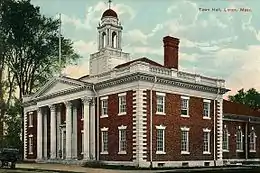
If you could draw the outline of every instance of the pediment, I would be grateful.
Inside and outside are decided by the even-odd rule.
[[[43,96],[49,95],[60,92],[61,91],[70,90],[86,85],[83,82],[71,79],[63,78],[59,78],[61,77],[52,79],[49,81],[41,88],[35,93],[34,98],[40,97]]]

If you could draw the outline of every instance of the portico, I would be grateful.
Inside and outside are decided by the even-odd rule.
[[[37,112],[37,126],[38,124],[37,133],[37,160],[41,160],[52,159],[50,160],[59,159],[74,160],[83,158],[84,160],[95,159],[95,123],[89,123],[94,122],[89,119],[95,120],[95,109],[93,99],[92,97],[84,97],[76,100],[72,100],[56,104],[52,104],[47,106],[38,107]],[[82,143],[78,145],[78,141],[82,141]],[[79,137],[82,140],[78,140]]]
[[[96,158],[96,149],[95,134],[96,130],[95,117],[95,98],[93,95],[91,90],[88,90],[88,85],[84,82],[73,81],[68,78],[59,77],[53,79],[50,83],[45,85],[42,90],[38,92],[29,99],[35,101],[24,109],[24,121],[26,122],[30,117],[28,116],[30,112],[35,112],[35,119],[37,119],[37,127],[32,127],[25,123],[25,141],[29,142],[28,137],[29,133],[26,131],[35,131],[35,134],[31,135],[36,139],[35,146],[36,146],[34,154],[38,161],[51,160],[87,160]],[[75,92],[71,93],[64,92],[68,88],[70,92],[75,88]],[[30,154],[25,151],[25,158]],[[26,150],[29,150],[29,144]],[[58,92],[60,95],[56,96]],[[59,87],[60,91],[57,91]]]

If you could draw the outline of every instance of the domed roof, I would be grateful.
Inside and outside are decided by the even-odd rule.
[[[118,18],[118,16],[116,12],[115,11],[111,9],[108,9],[103,13],[102,18],[107,17],[113,17]]]

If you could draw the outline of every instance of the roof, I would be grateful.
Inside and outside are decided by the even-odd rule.
[[[115,11],[111,9],[108,9],[103,13],[102,18],[107,17],[113,17],[118,18],[118,16],[116,12]]]
[[[253,109],[246,105],[238,103],[232,102],[227,100],[223,100],[223,114],[232,114],[241,115],[252,116],[256,116],[260,117],[260,111],[256,110]]]
[[[120,68],[128,66],[133,63],[135,62],[139,62],[137,61],[141,62],[145,62],[155,66],[162,67],[164,66],[160,64],[145,57],[142,58],[137,59],[124,63],[125,64],[121,64],[115,67],[116,68]]]

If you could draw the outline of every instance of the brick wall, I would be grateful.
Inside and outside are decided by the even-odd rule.
[[[132,118],[133,110],[133,91],[127,91],[126,99],[127,101],[126,106],[126,110],[127,114],[125,115],[118,116],[118,104],[119,106],[118,99],[118,94],[113,94],[108,96],[108,117],[106,118],[100,118],[100,128],[106,127],[110,128],[108,130],[108,155],[104,155],[100,154],[100,160],[121,161],[132,161],[132,145],[133,127],[132,122],[133,116]],[[119,134],[118,127],[122,125],[127,126],[127,154],[118,154],[119,148]],[[100,140],[99,138],[100,144],[100,152],[101,150],[101,130],[100,133]],[[101,114],[101,103],[100,101],[100,106],[99,111],[100,109],[100,116]]]
[[[211,119],[207,120],[203,119],[203,99],[201,98],[190,97],[189,106],[189,113],[190,117],[188,118],[181,117],[181,95],[171,94],[167,93],[165,100],[166,115],[155,115],[156,111],[156,92],[153,92],[153,127],[153,161],[161,161],[176,160],[174,161],[183,160],[212,160],[213,158],[213,101],[211,101]],[[166,126],[165,135],[165,148],[166,154],[160,155],[156,154],[156,126],[160,125]],[[189,145],[190,155],[182,155],[180,147],[181,145],[181,132],[180,128],[184,126],[190,128],[189,135]],[[211,154],[207,155],[203,155],[203,128],[211,129],[211,139],[210,143],[211,149]],[[150,91],[147,91],[147,128],[148,140],[147,148],[149,148],[150,134],[150,123]],[[148,149],[148,160],[150,160],[150,152]]]
[[[258,137],[260,134],[260,124],[257,124],[253,122],[248,121],[244,121],[224,120],[223,125],[227,128],[230,135],[229,138],[229,151],[227,152],[223,152],[223,159],[246,159],[246,150],[247,152],[248,159],[252,158],[259,158],[260,156],[260,138]],[[223,106],[223,114],[229,114],[248,116],[258,117],[260,116],[260,112],[256,110],[254,110],[249,107],[245,105],[232,102],[225,100],[224,99]],[[244,136],[243,139],[243,152],[237,152],[236,149],[236,133],[239,126],[241,127]],[[249,149],[249,135],[251,131],[252,127],[254,127],[256,134],[257,138],[256,139],[256,152],[250,152]],[[246,135],[245,136],[246,131],[245,128],[247,123],[247,130],[248,134]],[[245,140],[246,142],[245,138],[247,138],[248,143],[246,146]],[[247,151],[246,149],[247,146]]]

